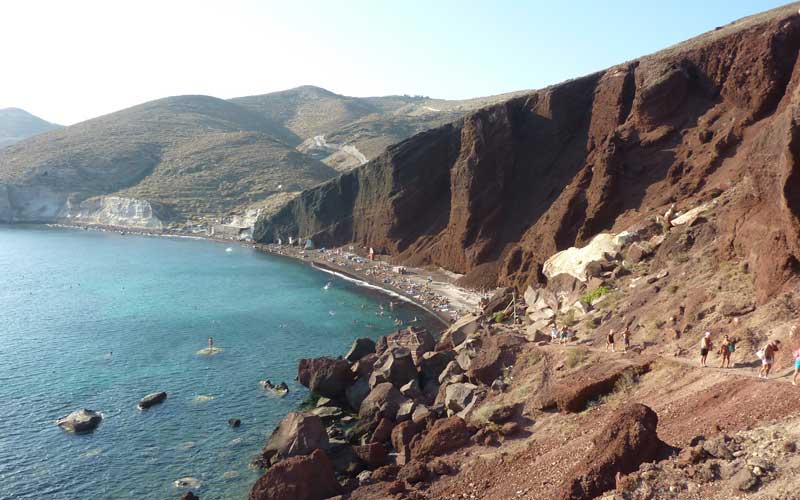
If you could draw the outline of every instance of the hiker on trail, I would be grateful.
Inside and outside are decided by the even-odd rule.
[[[707,366],[707,357],[710,350],[712,347],[711,332],[706,331],[701,341],[700,345],[701,363],[702,368]]]
[[[759,372],[759,378],[767,379],[772,366],[774,363],[775,353],[779,350],[780,340],[775,340],[767,343],[765,347],[757,353],[762,362],[762,365]]]
[[[560,335],[560,339],[562,344],[566,344],[568,343],[569,335],[569,331],[566,325],[565,324],[562,328]]]
[[[794,372],[792,381],[792,385],[797,385],[796,381],[797,381],[798,374],[800,371],[800,348],[799,348],[792,352],[794,359]]]
[[[627,353],[628,350],[630,346],[630,332],[629,328],[626,327],[623,331],[622,335],[623,341],[623,353]]]
[[[731,358],[734,351],[735,353],[735,345],[738,340],[730,338],[727,334],[723,337],[723,341],[719,349],[719,353],[721,354],[722,358],[721,368],[731,368]]]
[[[557,343],[559,338],[559,331],[556,325],[554,324],[551,328],[550,337],[551,335],[551,342],[553,343]]]
[[[612,352],[616,352],[615,347],[614,330],[610,329],[607,335],[607,340],[606,351],[608,351],[610,347]]]

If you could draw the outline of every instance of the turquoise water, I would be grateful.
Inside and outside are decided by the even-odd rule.
[[[247,466],[281,416],[297,407],[308,393],[294,381],[297,360],[302,357],[344,354],[355,336],[377,337],[393,329],[392,318],[375,315],[379,305],[389,299],[337,278],[328,291],[321,288],[332,278],[305,265],[238,246],[205,241],[145,237],[88,231],[23,227],[0,227],[0,450],[0,499],[177,498],[182,492],[171,483],[187,475],[203,481],[198,493],[203,500],[245,498],[257,474]],[[69,435],[54,424],[56,419],[82,406],[103,412],[105,419],[93,434]],[[286,381],[292,390],[285,399],[274,398],[259,389],[258,380]],[[144,412],[136,410],[137,401],[149,392],[167,391],[167,402]],[[214,357],[196,355],[211,335],[224,351]],[[407,320],[421,312],[405,304],[393,314]],[[231,429],[226,421],[233,416],[242,420],[241,429]],[[197,400],[198,395],[214,397],[206,401]]]

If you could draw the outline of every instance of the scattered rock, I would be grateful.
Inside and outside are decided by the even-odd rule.
[[[141,410],[147,409],[155,405],[163,402],[167,397],[167,392],[156,392],[147,395],[143,398],[142,398],[138,404],[138,408]]]
[[[444,349],[452,349],[464,342],[469,336],[477,332],[480,327],[480,318],[472,314],[468,314],[460,318],[447,329],[441,336],[440,343]]]
[[[400,388],[400,393],[404,396],[411,399],[419,401],[423,399],[423,394],[418,382],[415,378]]]
[[[453,416],[448,418],[436,421],[432,427],[426,432],[422,438],[416,445],[412,447],[412,458],[421,460],[442,455],[466,445],[469,441],[471,435],[463,419],[457,416]]]
[[[756,489],[760,483],[759,477],[754,475],[749,468],[744,467],[731,478],[734,487],[741,491],[752,491]]]
[[[343,492],[342,488],[336,480],[331,462],[322,450],[316,450],[307,456],[295,456],[282,461],[274,465],[257,481],[250,491],[249,500],[320,500],[332,497]]]
[[[471,404],[474,398],[477,387],[473,384],[465,383],[458,383],[454,384],[451,384],[446,387],[444,402],[446,408],[449,415],[461,412]]]
[[[394,419],[400,406],[407,400],[392,383],[384,382],[376,385],[369,394],[362,402],[359,409],[359,417],[363,420],[372,420],[379,416],[388,417]]]
[[[268,439],[267,443],[256,462],[259,466],[266,467],[286,458],[298,455],[308,455],[316,449],[327,449],[329,445],[328,435],[319,416],[295,412],[291,412],[281,420]]]
[[[476,383],[481,383],[488,386],[501,375],[503,368],[514,365],[518,353],[525,341],[522,336],[510,335],[499,335],[486,339],[477,354],[471,361],[467,373],[468,379]]]
[[[356,338],[353,343],[345,358],[349,363],[354,363],[360,360],[366,355],[375,353],[376,345],[372,339],[366,338]]]
[[[419,432],[419,426],[411,420],[399,423],[392,431],[391,436],[391,443],[397,453],[397,462],[400,466],[406,464],[410,458],[410,445],[412,440]]]
[[[452,382],[457,376],[461,375],[465,372],[458,363],[458,362],[454,360],[447,365],[440,375],[438,379],[439,383],[442,384],[446,382]]]
[[[84,408],[75,411],[64,417],[57,420],[57,425],[67,431],[75,433],[85,433],[93,431],[99,425],[102,420],[102,416],[99,412]]]
[[[419,366],[420,375],[424,381],[432,380],[436,381],[451,361],[453,361],[455,357],[453,351],[448,350],[446,351],[437,351],[427,352],[423,354]]]
[[[300,360],[298,368],[298,380],[302,385],[323,396],[334,398],[338,398],[344,395],[346,389],[354,380],[354,376],[347,361],[328,357],[319,357],[321,358],[303,359]]]
[[[400,347],[394,347],[386,350],[377,360],[373,371],[369,379],[369,383],[370,387],[374,387],[379,384],[388,382],[398,388],[417,378],[418,373],[413,361],[411,353],[408,349]]]
[[[310,411],[310,413],[319,417],[324,422],[329,422],[337,419],[343,415],[343,412],[341,408],[328,406],[321,407],[317,407]]]
[[[415,484],[424,481],[428,475],[428,470],[425,464],[419,461],[412,461],[402,467],[398,473],[397,478],[399,480],[407,482],[409,484]]]
[[[390,441],[391,437],[391,433],[394,427],[394,423],[391,419],[387,418],[381,418],[371,437],[368,442],[371,443],[385,443]]]
[[[386,445],[382,443],[372,443],[359,446],[354,446],[353,450],[358,457],[360,459],[368,466],[374,469],[386,465],[388,458],[388,450]]]
[[[359,378],[355,383],[347,387],[345,394],[345,399],[352,410],[358,411],[365,398],[370,394],[370,388],[366,378]]]

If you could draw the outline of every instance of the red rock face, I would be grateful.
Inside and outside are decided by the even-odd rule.
[[[251,490],[249,496],[249,500],[322,500],[342,493],[342,488],[336,480],[330,461],[322,450],[316,450],[311,455],[295,457],[284,460],[275,465],[257,481]]]
[[[302,194],[274,216],[257,221],[255,236],[261,243],[288,236],[311,236],[318,245],[358,244],[389,253],[398,261],[412,265],[429,263],[467,274],[467,282],[523,286],[539,279],[542,262],[556,251],[586,243],[600,231],[619,231],[663,213],[672,202],[681,210],[694,207],[713,190],[727,193],[729,202],[719,208],[723,233],[718,241],[723,255],[747,260],[755,276],[758,302],[763,302],[781,290],[800,268],[800,130],[800,65],[796,65],[800,40],[800,17],[792,6],[745,19],[647,57],[480,110],[456,122],[416,136],[393,147],[363,167]]]

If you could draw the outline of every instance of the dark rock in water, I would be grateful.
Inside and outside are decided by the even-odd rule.
[[[320,500],[332,497],[342,493],[342,488],[336,479],[331,462],[323,450],[316,450],[308,456],[300,456],[289,458],[278,463],[269,469],[255,484],[250,491],[249,500]]]
[[[260,455],[254,462],[258,465],[266,467],[286,458],[298,455],[306,455],[317,449],[327,449],[329,445],[328,436],[322,421],[319,416],[292,412],[279,422],[278,426],[274,429]]]
[[[351,363],[355,363],[367,355],[375,353],[376,344],[372,339],[366,338],[358,338],[354,340],[349,352],[345,355],[345,359]]]
[[[66,416],[61,418],[57,421],[57,425],[70,432],[79,433],[84,433],[93,431],[98,426],[102,420],[102,415],[98,412],[93,410],[82,408],[84,409],[77,410]]]
[[[241,420],[237,418],[232,418],[228,420],[228,423],[231,427],[236,428],[240,427],[241,423]]]
[[[280,397],[285,396],[289,391],[288,385],[284,382],[274,385],[269,379],[258,382],[263,389],[271,392]]]
[[[301,359],[298,368],[298,380],[302,385],[323,396],[331,398],[338,398],[344,395],[346,389],[354,380],[354,375],[350,369],[349,363],[345,360],[326,357],[307,359]]]
[[[161,403],[167,398],[167,392],[157,392],[149,394],[142,399],[138,404],[138,408],[144,410]]]
[[[395,347],[386,350],[375,363],[375,367],[370,377],[369,382],[370,386],[374,387],[379,384],[386,382],[391,383],[398,388],[417,378],[418,373],[413,361],[411,353],[408,349]]]
[[[199,500],[199,497],[194,494],[193,492],[189,491],[185,493],[180,497],[180,500]]]

